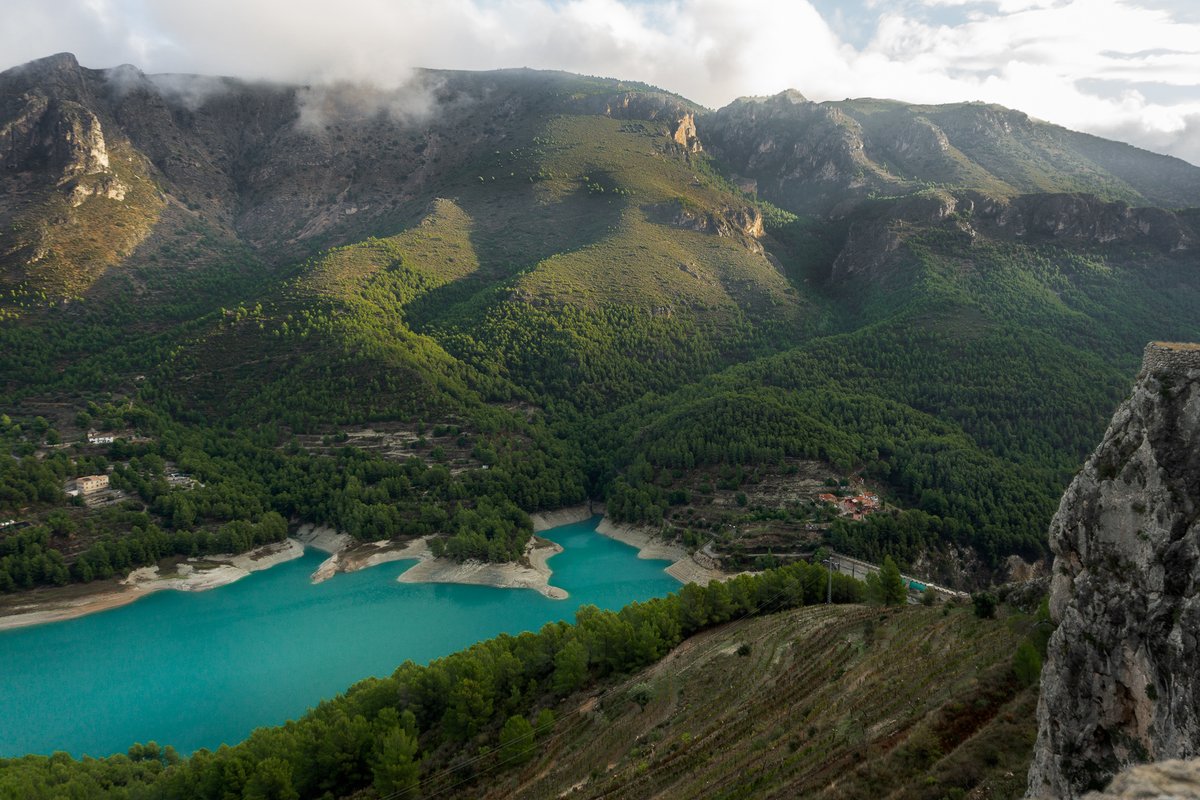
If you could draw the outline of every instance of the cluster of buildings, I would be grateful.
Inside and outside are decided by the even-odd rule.
[[[115,436],[108,434],[101,434],[94,430],[88,430],[86,439],[88,444],[107,444],[115,442]]]
[[[831,493],[823,493],[818,496],[818,500],[835,506],[841,516],[849,517],[855,520],[862,520],[866,515],[878,511],[881,507],[880,498],[874,494],[862,492],[854,496],[840,497]]]

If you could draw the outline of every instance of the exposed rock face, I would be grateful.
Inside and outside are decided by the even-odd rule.
[[[686,112],[678,121],[672,136],[674,142],[690,152],[700,152],[702,148],[698,135],[694,115]]]
[[[1118,776],[1104,792],[1091,792],[1084,796],[1084,800],[1200,800],[1200,760],[1171,760],[1154,764],[1137,766]]]
[[[80,176],[104,173],[111,177],[109,155],[100,121],[89,109],[74,101],[51,99],[39,91],[22,95],[19,99],[22,105],[18,112],[0,127],[0,140],[7,145],[0,156],[0,163],[7,172],[23,172],[35,170],[47,170],[54,173],[60,186]]]
[[[750,239],[761,238],[764,232],[762,215],[758,209],[752,206],[737,208],[725,208],[715,211],[688,208],[678,201],[672,201],[643,207],[648,219],[657,223],[722,236],[741,236]]]
[[[865,156],[863,133],[860,125],[835,107],[810,102],[797,92],[791,91],[765,98],[743,98],[699,121],[699,135],[709,149],[716,153],[733,172],[756,181],[756,186],[763,196],[786,207],[807,210],[827,210],[843,200],[847,193],[864,195],[868,190],[885,185],[888,178]]]
[[[308,87],[193,75],[148,75],[129,65],[106,69],[85,69],[68,53],[0,72],[0,225],[20,234],[0,242],[0,284],[33,285],[56,297],[82,295],[113,266],[133,257],[157,263],[153,247],[187,237],[203,219],[210,239],[253,248],[269,266],[305,256],[315,246],[354,241],[380,230],[391,231],[411,220],[430,187],[486,153],[507,154],[530,146],[529,138],[550,114],[601,115],[636,123],[666,148],[699,153],[694,105],[677,96],[642,85],[525,70],[477,73],[416,70],[398,88],[343,84]],[[717,233],[750,230],[761,223],[713,208],[709,226]],[[160,238],[134,250],[152,231]],[[515,177],[489,162],[499,177]],[[47,223],[49,206],[57,223]]]
[[[835,282],[879,276],[889,269],[895,253],[912,233],[926,230],[931,225],[975,239],[979,233],[990,239],[1026,241],[1059,241],[1089,245],[1132,245],[1167,253],[1190,251],[1197,246],[1198,232],[1176,213],[1155,208],[1134,208],[1125,203],[1103,201],[1094,196],[1075,194],[1044,194],[1020,196],[1012,199],[999,198],[972,191],[931,190],[881,203],[867,204],[850,214],[847,236],[830,272]]]
[[[1174,251],[1187,249],[1194,244],[1194,238],[1171,212],[1155,208],[1133,208],[1122,202],[1105,202],[1091,195],[1069,194],[1026,195],[982,210],[981,217],[997,228],[1006,229],[1014,236],[1065,239],[1101,244],[1142,241],[1161,250]]]
[[[640,91],[636,92],[623,92],[609,95],[597,94],[571,100],[563,109],[571,113],[598,114],[617,119],[637,119],[667,122],[670,126],[667,132],[673,142],[688,152],[701,152],[703,148],[698,134],[695,114],[691,106],[677,97],[661,92]]]
[[[1049,530],[1054,559],[1050,609],[1059,626],[1050,642],[1038,711],[1039,734],[1029,778],[1029,795],[1077,798],[1086,790],[1100,788],[1123,767],[1139,762],[1195,756],[1200,750],[1200,561],[1200,346],[1153,343],[1147,347],[1144,365],[1131,397],[1118,408],[1103,440],[1065,494]]]
[[[847,238],[832,267],[832,279],[837,282],[877,277],[903,242],[905,233],[915,229],[907,223],[939,223],[948,218],[962,205],[969,209],[974,205],[969,199],[965,201],[945,193],[932,193],[907,198],[864,210],[853,217],[849,226]]]

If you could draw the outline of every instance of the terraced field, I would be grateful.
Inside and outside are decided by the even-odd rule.
[[[734,623],[687,641],[653,668],[593,695],[573,698],[558,710],[558,723],[535,758],[521,769],[484,777],[461,796],[545,798],[751,798],[783,797],[1019,798],[1034,734],[1035,690],[1022,688],[1011,675],[1010,658],[1023,636],[1024,620],[978,620],[968,609],[837,607],[820,606]]]

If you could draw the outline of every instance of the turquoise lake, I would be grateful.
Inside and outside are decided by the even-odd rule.
[[[57,751],[102,756],[127,750],[134,741],[170,744],[182,753],[240,742],[256,727],[282,723],[367,676],[390,674],[405,659],[423,663],[498,634],[536,630],[549,621],[573,618],[576,608],[587,603],[610,609],[675,591],[681,585],[663,571],[668,562],[637,559],[637,550],[594,532],[596,519],[539,534],[562,545],[565,551],[551,558],[552,584],[570,592],[567,600],[550,600],[533,591],[446,584],[400,584],[395,578],[415,562],[394,562],[311,585],[309,576],[326,556],[315,552],[209,592],[158,592],[125,607],[69,621],[0,633],[0,758]]]

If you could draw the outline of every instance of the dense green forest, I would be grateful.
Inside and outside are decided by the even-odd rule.
[[[1056,499],[1125,390],[1146,339],[1200,339],[1200,289],[1190,251],[1155,235],[1085,233],[1133,211],[1102,205],[1139,192],[1112,180],[1096,183],[1091,150],[1064,159],[1061,186],[1096,190],[1102,198],[1045,196],[1053,213],[1101,216],[1066,220],[1081,235],[1018,235],[993,221],[1022,173],[1022,152],[1041,164],[1057,133],[1032,126],[1028,144],[1006,142],[1002,158],[980,150],[978,167],[860,198],[830,217],[798,216],[805,204],[768,191],[781,208],[739,188],[731,132],[711,123],[719,154],[696,147],[682,117],[698,110],[680,98],[635,85],[561,75],[446,76],[466,102],[420,137],[376,120],[360,128],[334,123],[326,134],[356,157],[412,168],[435,141],[443,159],[403,201],[384,205],[383,176],[359,169],[354,202],[319,235],[300,237],[301,220],[275,220],[297,236],[281,240],[256,216],[231,229],[214,210],[219,188],[211,174],[205,203],[161,176],[168,202],[153,210],[156,235],[118,267],[87,274],[94,283],[65,297],[30,272],[0,295],[0,409],[8,414],[0,435],[13,458],[0,463],[0,513],[16,523],[5,535],[0,591],[111,576],[166,555],[197,556],[276,539],[279,522],[327,524],[364,540],[436,534],[434,548],[452,558],[520,559],[530,534],[529,512],[604,499],[615,519],[658,527],[693,544],[738,529],[737,513],[712,521],[702,536],[681,522],[717,469],[735,471],[718,482],[737,492],[753,476],[788,474],[798,460],[819,463],[834,481],[866,480],[885,495],[888,510],[859,521],[810,515],[828,545],[874,560],[974,552],[993,570],[1012,554],[1039,559]],[[98,508],[64,496],[66,480],[103,471],[121,502]],[[784,136],[799,121],[768,116],[741,133]],[[868,131],[899,107],[867,105],[851,109]],[[1163,213],[1141,226],[1186,231],[1196,215]],[[759,500],[743,514],[800,520],[798,513]],[[209,146],[190,128],[172,132],[184,148]],[[93,426],[118,440],[99,447],[82,441]],[[296,166],[275,150],[260,155],[285,172]],[[976,111],[957,107],[939,111],[949,122]],[[89,210],[76,224],[99,225]]]

